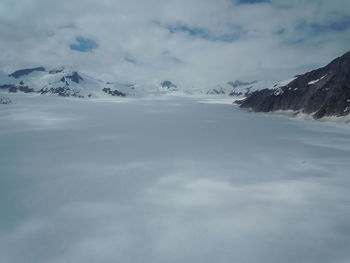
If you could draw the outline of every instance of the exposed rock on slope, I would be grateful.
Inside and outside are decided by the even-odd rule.
[[[310,114],[316,119],[328,116],[344,116],[350,114],[350,51],[342,56],[336,59],[326,66],[298,76],[292,81],[284,86],[271,89],[266,89],[254,92],[244,100],[240,102],[240,108],[249,108],[257,112],[268,112],[282,110],[292,110],[296,112],[300,112]]]
[[[176,85],[170,81],[166,80],[167,81],[163,81],[160,85],[161,85],[160,90],[163,91],[177,91],[177,89],[178,89]]]
[[[21,77],[29,74],[36,71],[45,71],[45,68],[41,67],[36,67],[38,68],[24,69],[23,69],[16,71],[9,75],[9,77],[18,78],[20,78]]]

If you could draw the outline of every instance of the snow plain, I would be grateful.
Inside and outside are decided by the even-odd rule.
[[[108,263],[121,262],[125,263],[206,262],[232,263],[291,262],[295,263],[350,262],[350,128],[349,124],[324,123],[300,120],[272,114],[259,114],[242,111],[225,100],[202,98],[169,96],[139,99],[103,100],[91,101],[38,96],[22,96],[10,97],[16,104],[0,106],[0,208],[0,262],[5,263]]]

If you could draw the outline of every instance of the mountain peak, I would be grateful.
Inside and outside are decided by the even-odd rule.
[[[168,91],[173,90],[171,91],[177,90],[177,86],[175,84],[168,80],[163,81],[161,84],[160,82],[161,88],[161,89],[166,90],[170,90]]]
[[[80,81],[84,79],[77,73],[79,72],[74,71],[76,72],[71,73],[73,74],[65,77],[67,78],[74,82],[79,84]]]

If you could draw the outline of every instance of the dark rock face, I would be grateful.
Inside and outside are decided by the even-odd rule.
[[[247,87],[246,89],[245,87],[245,91],[244,93],[239,91],[235,91],[235,90],[230,92],[229,95],[230,96],[243,96],[241,95],[247,96],[251,94],[252,93],[251,91],[252,87]],[[249,84],[255,83],[257,82],[252,82]]]
[[[45,71],[45,68],[41,67],[36,67],[38,68],[24,69],[16,71],[9,75],[11,77],[15,78],[19,78],[25,75],[27,75],[35,71]]]
[[[126,97],[126,94],[120,91],[116,90],[112,90],[109,88],[103,88],[102,91],[113,96]]]
[[[8,92],[13,93],[17,93],[18,89],[18,87],[16,86],[11,86],[8,90]]]
[[[82,80],[84,79],[76,72],[73,72],[73,74],[69,76],[67,76],[65,77],[76,83],[78,83]]]
[[[10,84],[6,85],[2,85],[1,84],[0,89],[5,90],[6,90],[11,93],[17,93],[18,91],[26,93],[30,93],[34,92],[34,89],[30,88],[27,86],[21,86],[23,85],[18,86]]]
[[[222,95],[226,94],[224,90],[222,88],[218,89],[215,89],[215,88],[207,92],[208,95]]]
[[[177,86],[170,81],[166,81],[168,80],[164,81],[161,83],[161,87],[167,89],[172,90],[177,89]]]
[[[0,85],[0,90],[9,90],[9,89],[17,86],[10,84],[6,84],[4,85]]]
[[[266,89],[259,91],[253,93],[240,103],[240,108],[250,108],[254,111],[259,112],[268,112],[280,110],[290,110],[310,114],[316,119],[328,116],[344,116],[350,113],[350,51],[342,56],[336,59],[326,66],[299,76],[287,85],[276,89]]]
[[[233,91],[229,93],[229,96],[241,96],[244,94],[241,92],[237,92]]]
[[[74,91],[70,89],[69,85],[64,85],[66,86],[51,88],[42,88],[38,93],[43,95],[48,94],[55,94],[61,97],[74,97],[81,98],[85,97],[79,94],[79,93]]]
[[[25,93],[30,93],[34,92],[34,89],[30,88],[27,86],[20,86],[19,85],[18,90]]]
[[[51,70],[50,69],[49,74],[56,74],[62,72],[63,72],[63,67],[62,69],[57,69]]]

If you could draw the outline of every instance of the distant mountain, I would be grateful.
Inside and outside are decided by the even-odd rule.
[[[166,80],[164,81],[159,85],[161,85],[160,88],[161,91],[177,91],[178,89],[177,85],[176,85],[170,81]]]
[[[240,108],[249,108],[257,112],[268,112],[282,110],[289,110],[309,114],[318,119],[327,116],[344,116],[350,114],[350,51],[342,56],[334,60],[326,66],[298,76],[296,78],[282,86],[275,86],[274,89],[264,89],[253,93],[240,103]]]
[[[273,81],[260,81],[256,80],[252,81],[246,81],[234,80],[236,81],[231,81],[226,83],[222,85],[218,85],[206,91],[206,94],[211,95],[224,95],[238,97],[244,97],[250,95],[252,92],[270,87],[271,87],[276,83]]]
[[[73,70],[69,70],[63,67],[62,68],[47,70],[41,66],[37,68],[23,69],[14,72],[8,75],[0,75],[0,92],[19,93],[35,93],[45,95],[56,95],[64,97],[93,98],[111,96],[118,96],[122,97],[129,96],[135,96],[135,89],[134,85],[130,84],[111,83],[95,79],[85,74]]]

